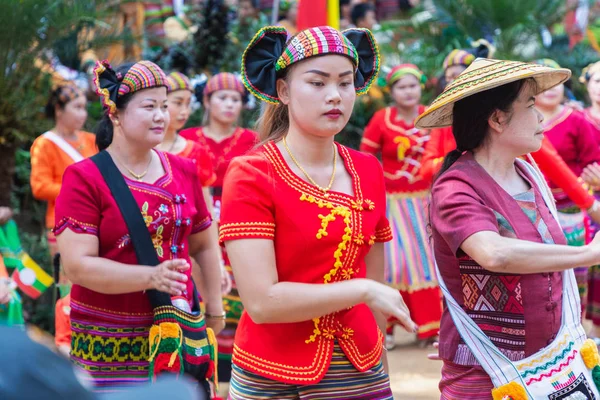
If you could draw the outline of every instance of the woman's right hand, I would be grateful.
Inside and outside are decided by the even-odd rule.
[[[367,298],[367,304],[371,309],[379,311],[388,319],[392,317],[397,319],[407,332],[415,333],[419,327],[410,319],[410,313],[398,290],[391,288],[388,286],[373,280],[367,280],[369,283]]]
[[[175,296],[180,296],[187,287],[185,282],[187,282],[188,278],[183,272],[187,271],[191,267],[185,260],[179,259],[169,260],[163,262],[156,267],[152,267],[153,271],[151,278],[151,288]]]

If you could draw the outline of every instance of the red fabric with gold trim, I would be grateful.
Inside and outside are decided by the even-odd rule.
[[[220,240],[227,241],[245,238],[274,239],[277,270],[279,281],[301,282],[319,284],[366,277],[365,257],[374,243],[391,239],[386,212],[385,188],[381,166],[376,158],[338,145],[338,149],[353,182],[354,196],[331,191],[327,196],[294,174],[275,145],[271,141],[249,155],[234,159],[226,176],[223,189]],[[369,370],[380,361],[382,350],[382,335],[370,310],[364,303],[311,321],[281,324],[255,324],[245,311],[239,323],[234,348],[233,363],[245,369],[270,379],[292,384],[309,384],[319,382],[328,370],[335,339],[355,367],[361,371]]]
[[[408,123],[402,120],[397,120],[397,109],[393,107],[388,107],[375,113],[365,129],[360,147],[361,151],[374,154],[381,154],[386,185],[386,189],[389,193],[402,192],[416,192],[429,190],[431,183],[430,179],[423,179],[419,174],[425,146],[429,138],[429,130],[420,130],[415,128],[413,122]],[[423,113],[427,107],[420,105],[418,109],[419,114]]]

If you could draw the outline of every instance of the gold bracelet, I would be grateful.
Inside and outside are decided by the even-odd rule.
[[[226,318],[226,312],[221,313],[223,314],[217,315],[213,315],[206,313],[205,312],[205,316],[206,318],[215,319],[220,319],[225,320]]]

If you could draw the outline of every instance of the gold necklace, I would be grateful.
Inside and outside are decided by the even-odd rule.
[[[335,178],[337,162],[337,153],[336,148],[334,143],[333,148],[334,152],[333,159],[333,169],[331,177],[328,186],[324,188],[317,184],[312,178],[298,162],[292,153],[290,149],[287,144],[285,137],[282,138],[283,145],[287,152],[290,157],[294,163],[303,173],[309,181],[312,184],[325,194],[325,197],[328,197],[328,192],[331,188],[333,184]]]
[[[148,172],[150,166],[153,159],[152,154],[151,155],[150,160],[144,172],[140,174],[137,174],[134,172],[129,168],[119,159],[120,164],[127,170],[130,175],[134,177],[137,181],[141,181]]]

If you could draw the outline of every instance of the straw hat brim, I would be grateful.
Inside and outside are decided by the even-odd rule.
[[[480,58],[476,60],[434,100],[430,107],[416,119],[415,124],[417,128],[424,129],[448,126],[452,124],[454,103],[469,96],[516,81],[530,78],[535,79],[537,86],[536,95],[568,80],[571,75],[571,71],[563,68],[558,69],[536,64],[513,61],[505,61]]]

